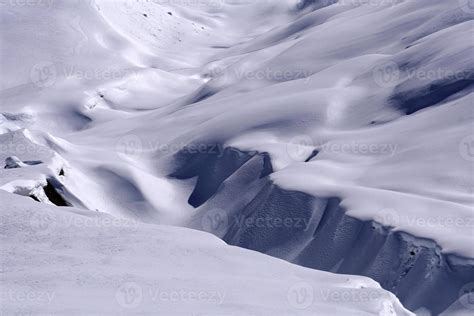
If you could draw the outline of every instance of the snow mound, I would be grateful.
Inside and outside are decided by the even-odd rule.
[[[150,314],[183,315],[191,313],[203,313],[233,315],[303,315],[326,314],[377,315],[413,315],[402,307],[394,295],[382,289],[372,280],[362,277],[338,275],[307,269],[250,251],[228,246],[212,235],[188,229],[144,224],[122,218],[70,208],[66,210],[48,206],[0,191],[0,197],[4,202],[0,207],[2,239],[2,252],[9,254],[1,258],[2,274],[2,312],[8,314],[18,313],[51,314]]]

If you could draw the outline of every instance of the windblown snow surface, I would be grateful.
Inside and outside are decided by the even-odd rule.
[[[126,314],[181,315],[386,315],[471,315],[474,311],[474,135],[473,87],[474,4],[467,0],[135,0],[13,0],[0,2],[0,94],[0,158],[6,168],[0,170],[0,207],[2,244],[1,314],[105,315]]]

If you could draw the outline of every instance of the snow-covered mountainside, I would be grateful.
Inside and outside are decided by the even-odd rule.
[[[313,314],[388,315],[413,315],[403,308],[396,297],[368,278],[333,274],[300,267],[250,251],[229,246],[212,235],[188,229],[146,224],[131,220],[116,218],[104,214],[70,208],[66,209],[38,204],[28,198],[16,196],[0,191],[1,201],[7,201],[0,206],[2,241],[2,315],[158,315],[280,315]]]
[[[474,121],[473,100],[474,6],[470,0],[281,0],[277,1],[243,0],[41,0],[1,2],[0,9],[0,161],[5,161],[5,169],[0,170],[2,240],[2,280],[13,293],[52,292],[62,298],[47,307],[30,300],[21,310],[27,313],[115,313],[122,305],[108,305],[121,282],[133,282],[124,292],[155,288],[153,284],[164,282],[167,289],[191,288],[233,293],[232,299],[210,309],[210,313],[247,315],[290,314],[407,313],[402,306],[382,289],[374,302],[317,298],[309,306],[294,309],[279,293],[295,282],[310,282],[311,287],[339,289],[347,279],[358,296],[364,288],[377,288],[377,284],[357,275],[373,278],[385,289],[395,294],[406,308],[424,314],[468,314],[474,311]],[[162,313],[208,312],[204,303],[165,304]],[[46,234],[29,222],[28,217],[52,213]],[[1,307],[9,315],[25,302],[6,298]],[[144,293],[143,302],[133,312],[156,312]],[[96,224],[108,219],[134,222],[111,228]],[[223,245],[210,232],[229,244],[268,254],[278,259]],[[280,259],[311,268],[350,276],[328,274],[283,263]],[[250,280],[263,284],[251,292],[243,290]],[[308,283],[296,291],[305,297]],[[87,218],[92,219],[91,227],[80,224]],[[80,297],[85,288],[91,296]]]

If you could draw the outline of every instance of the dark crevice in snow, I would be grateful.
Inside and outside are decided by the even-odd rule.
[[[5,164],[4,169],[13,169],[20,168],[28,166],[32,166],[42,164],[43,162],[39,160],[29,161],[21,161],[18,157],[14,156],[10,156],[5,159]]]
[[[215,194],[223,182],[237,170],[255,155],[262,155],[264,158],[264,167],[260,172],[260,177],[265,177],[273,171],[268,154],[259,154],[255,152],[245,152],[237,150],[233,148],[224,148],[217,144],[207,146],[196,152],[187,147],[176,155],[176,160],[177,166],[174,172],[168,176],[183,180],[197,177],[197,182],[193,191],[188,201],[191,206],[199,207]]]
[[[52,178],[51,178],[47,180],[47,185],[43,188],[45,193],[49,200],[50,201],[57,206],[71,206],[71,204],[66,201],[58,191],[59,189],[62,185],[56,180]]]
[[[457,80],[448,80],[432,83],[420,89],[410,90],[406,91],[402,86],[398,86],[391,100],[395,107],[403,111],[408,115],[412,114],[418,111],[428,107],[437,105],[453,96],[462,93],[467,94],[473,89],[471,89],[474,85],[474,75],[469,73],[464,76],[464,78]]]
[[[198,103],[207,99],[211,97],[216,94],[218,90],[208,85],[205,85],[200,88],[184,101],[184,105],[186,106]]]
[[[41,202],[40,201],[35,195],[31,194],[28,196],[37,202]]]
[[[425,307],[435,314],[439,314],[457,300],[459,291],[465,284],[474,281],[474,266],[452,264],[460,259],[454,255],[441,254],[440,248],[433,242],[410,236],[402,232],[396,232],[373,221],[364,221],[348,216],[337,197],[324,198],[314,197],[304,193],[284,190],[269,182],[260,193],[234,217],[229,218],[230,226],[223,239],[227,243],[275,256],[306,267],[338,273],[363,275],[372,278],[399,297],[404,306],[414,311]]]
[[[263,153],[259,154],[254,154],[253,157],[257,155],[263,158],[263,163],[262,170],[261,170],[259,178],[263,178],[273,173],[273,168],[270,157],[268,153]]]
[[[316,157],[319,153],[319,151],[317,150],[313,150],[313,151],[309,157],[305,160],[305,162],[309,162]]]
[[[452,254],[444,254],[435,242],[397,231],[371,220],[366,221],[348,216],[339,197],[317,197],[304,193],[282,189],[267,176],[272,173],[270,157],[266,154],[240,151],[234,148],[225,148],[221,155],[205,153],[193,154],[183,151],[177,155],[178,160],[177,171],[171,175],[179,179],[199,177],[189,203],[198,202],[193,205],[202,205],[190,223],[191,227],[208,231],[217,235],[229,244],[265,253],[306,267],[338,273],[368,276],[379,282],[384,288],[393,292],[406,307],[414,311],[424,307],[434,314],[440,314],[458,299],[458,293],[465,284],[474,281],[474,265],[471,260]],[[205,220],[217,218],[221,221],[204,227]]]
[[[315,10],[323,8],[336,3],[339,1],[337,0],[300,0],[297,4],[297,9],[302,10],[307,8],[311,8],[311,10]]]
[[[93,121],[92,118],[85,114],[80,111],[72,111],[71,116],[71,126],[73,129],[78,131],[87,129]]]
[[[30,166],[42,164],[43,162],[39,160],[35,160],[33,161],[24,161],[25,164]]]
[[[38,202],[46,203],[49,202],[57,206],[74,206],[66,200],[63,196],[62,192],[64,189],[63,185],[55,178],[47,178],[45,186],[44,183],[38,183],[38,186],[34,188],[26,187],[16,187],[13,193],[22,196],[28,197]]]

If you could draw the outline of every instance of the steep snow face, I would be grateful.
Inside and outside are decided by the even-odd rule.
[[[181,152],[175,157],[179,167],[171,176],[180,179],[198,178],[188,203],[199,207],[188,225],[214,233],[230,244],[258,251],[315,269],[348,274],[359,274],[371,277],[399,297],[405,307],[417,312],[428,311],[437,316],[460,298],[460,293],[474,282],[474,260],[451,253],[443,253],[441,248],[435,242],[381,225],[383,219],[395,223],[399,220],[396,213],[387,211],[381,214],[387,218],[362,220],[349,215],[339,196],[317,196],[298,191],[284,189],[273,181],[270,176],[273,171],[272,162],[268,154],[259,154],[255,152],[243,152],[235,148],[228,148],[218,154]]]
[[[461,265],[472,267],[473,249],[474,133],[472,103],[473,44],[472,39],[474,11],[468,1],[423,0],[325,1],[179,1],[73,0],[23,4],[12,2],[0,5],[1,42],[0,49],[1,70],[0,125],[2,157],[20,161],[20,168],[2,170],[1,189],[54,204],[50,188],[76,207],[158,224],[189,225],[221,235],[216,220],[213,202],[226,213],[242,209],[257,196],[264,182],[270,181],[283,191],[296,192],[299,201],[338,199],[345,215],[357,222],[373,221],[390,230],[389,236],[408,235],[437,256],[463,258]],[[275,255],[307,265],[309,251],[296,253],[300,246]],[[264,239],[281,247],[286,240],[256,229],[249,244]],[[385,259],[376,272],[384,280],[390,267]],[[320,214],[304,203],[305,214],[316,219]],[[223,189],[231,181],[247,192]],[[269,205],[292,205],[279,197]],[[459,295],[457,289],[448,293],[453,300]],[[238,149],[239,154],[228,153],[230,147]]]
[[[94,16],[132,52],[156,50],[157,59],[164,49],[174,55],[177,50],[184,50],[177,58],[185,60],[185,69],[171,70],[172,66],[141,59],[139,68],[103,85],[95,85],[85,92],[77,89],[77,77],[63,83],[58,76],[55,86],[40,90],[34,105],[29,98],[25,107],[38,117],[36,127],[48,123],[47,131],[74,131],[62,136],[70,143],[64,154],[78,173],[103,187],[114,187],[118,179],[136,192],[131,198],[144,201],[142,213],[160,219],[154,212],[171,214],[174,202],[154,201],[146,189],[152,186],[165,186],[177,197],[187,194],[187,188],[163,178],[173,170],[166,165],[173,153],[189,143],[200,145],[212,143],[269,153],[276,173],[271,177],[282,187],[321,196],[340,196],[350,215],[363,219],[377,218],[385,224],[438,242],[445,252],[454,252],[471,258],[474,254],[469,242],[472,237],[472,143],[472,40],[472,11],[454,1],[377,1],[359,5],[342,1],[314,11],[310,2],[304,12],[296,12],[288,6],[261,4],[224,5],[219,8],[204,6],[177,7],[173,9],[151,2],[139,2],[131,12],[97,1],[89,10],[95,10]],[[212,31],[212,39],[204,40],[202,33],[174,45],[159,47],[161,40],[152,41],[149,28],[161,28],[168,36],[174,28],[187,34],[198,25],[194,20],[199,11]],[[249,25],[258,11],[262,16],[274,11],[276,17],[292,15],[293,19],[258,36],[253,32],[242,38],[238,24],[245,19]],[[111,200],[97,189],[81,194],[89,207],[109,212],[128,213],[130,209],[119,196]],[[384,221],[384,213],[397,213],[397,222]],[[87,41],[92,46],[102,43],[103,35]],[[99,50],[104,54],[117,49],[107,45]],[[316,149],[320,154],[307,163],[303,163]],[[430,225],[418,225],[419,220],[429,220]],[[460,219],[461,225],[445,224]],[[146,109],[156,109],[145,113],[134,113]],[[88,86],[91,81],[81,80],[82,85]],[[88,55],[78,55],[83,61]]]
[[[231,315],[304,315],[327,314],[376,315],[413,315],[402,307],[394,295],[384,290],[375,282],[367,278],[342,276],[303,268],[250,251],[228,246],[212,235],[188,229],[143,224],[122,218],[117,218],[95,212],[57,208],[39,204],[27,198],[0,191],[0,199],[5,202],[0,206],[2,239],[2,260],[2,312],[8,314],[22,313],[47,314],[148,314],[187,315],[200,312]]]

